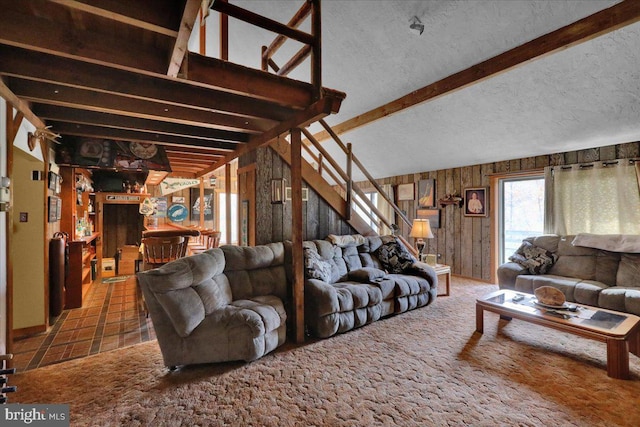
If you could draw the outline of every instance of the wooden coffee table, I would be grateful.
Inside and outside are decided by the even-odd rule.
[[[501,318],[508,320],[515,318],[603,342],[607,343],[607,372],[610,377],[618,379],[629,379],[629,351],[640,357],[640,317],[630,314],[600,308],[577,304],[577,311],[561,310],[542,307],[535,303],[536,299],[534,295],[508,290],[499,290],[477,300],[476,305],[476,332],[483,333],[483,318],[485,310],[499,314]],[[519,301],[512,301],[516,295],[522,295],[523,299]]]

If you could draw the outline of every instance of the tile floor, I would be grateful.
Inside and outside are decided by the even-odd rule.
[[[64,310],[47,332],[30,337],[15,340],[13,348],[13,366],[20,372],[60,362],[116,349],[155,339],[156,338],[150,318],[146,318],[137,298],[135,281],[121,277],[111,279],[106,282],[95,282],[89,290],[83,308]]]

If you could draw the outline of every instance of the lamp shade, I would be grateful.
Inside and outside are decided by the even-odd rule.
[[[417,238],[433,238],[434,236],[430,226],[430,222],[426,219],[415,219],[413,222],[412,228],[410,233],[410,237]]]

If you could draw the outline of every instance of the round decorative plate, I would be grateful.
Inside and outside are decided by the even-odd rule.
[[[131,152],[137,157],[143,159],[149,159],[156,155],[158,150],[156,144],[146,143],[130,142],[130,148]]]
[[[182,204],[174,204],[169,207],[167,214],[170,220],[174,222],[181,222],[187,219],[188,214],[188,210],[186,206]]]
[[[98,159],[102,157],[103,151],[103,146],[100,142],[94,141],[86,141],[81,144],[80,150],[80,156],[87,158],[94,158]]]

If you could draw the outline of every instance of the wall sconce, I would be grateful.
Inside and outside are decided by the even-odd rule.
[[[271,204],[285,204],[285,179],[272,179],[271,184]]]

